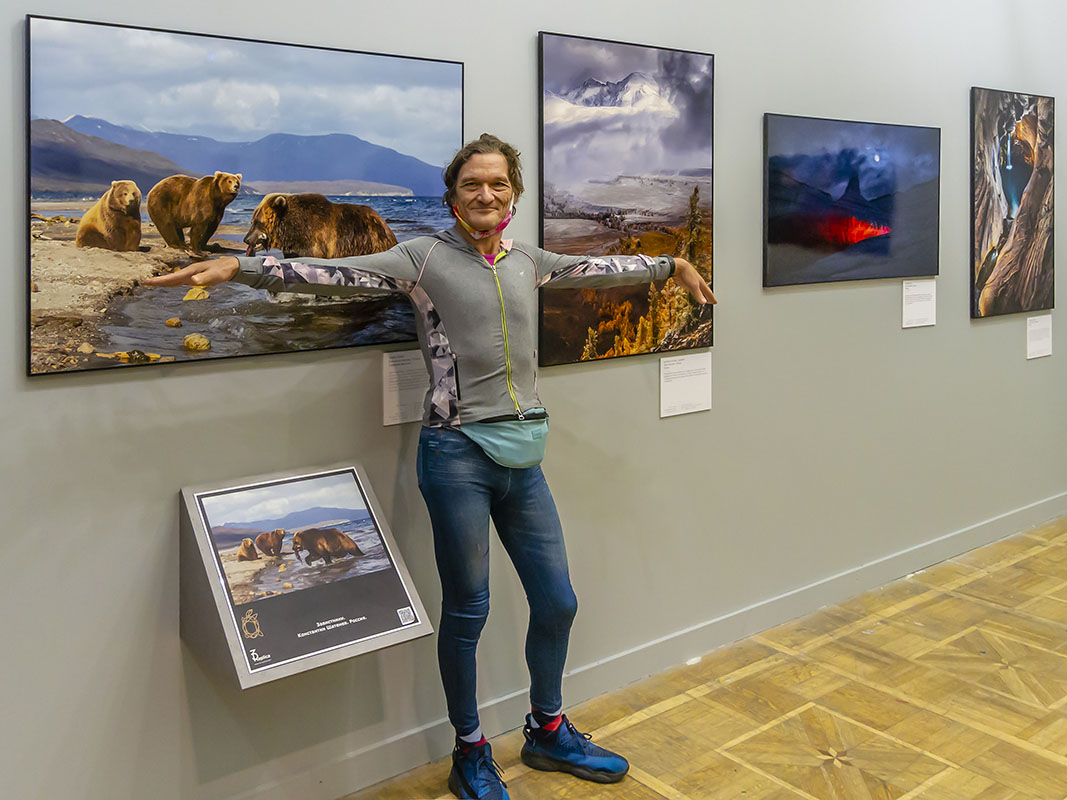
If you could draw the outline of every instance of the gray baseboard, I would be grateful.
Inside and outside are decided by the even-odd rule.
[[[808,584],[631,648],[570,669],[564,677],[564,696],[570,706],[621,688],[721,646],[872,589],[913,572],[1016,533],[1067,513],[1067,492],[1063,492]],[[314,774],[304,773],[269,782],[229,796],[229,800],[333,800],[448,754],[453,746],[453,732],[447,720],[442,717],[316,767]],[[527,687],[487,701],[479,706],[483,729],[489,737],[511,730],[527,711]]]

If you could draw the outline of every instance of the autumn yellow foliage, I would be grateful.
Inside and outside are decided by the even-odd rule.
[[[596,328],[589,327],[580,360],[592,360],[654,351],[668,334],[684,332],[695,319],[696,307],[687,292],[670,278],[659,291],[653,283],[648,286],[648,313],[635,317],[631,301],[620,302],[604,301],[598,309],[599,321]],[[699,189],[694,187],[685,224],[668,232],[658,231],[644,232],[640,236],[623,238],[617,248],[620,254],[672,252],[674,256],[684,258],[694,265],[703,277],[710,282],[712,271],[712,247],[710,223],[710,213],[699,209]],[[595,301],[595,292],[589,291],[582,299],[588,302]]]

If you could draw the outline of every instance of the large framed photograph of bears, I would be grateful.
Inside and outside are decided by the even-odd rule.
[[[27,71],[28,371],[30,375],[415,340],[414,315],[401,294],[341,299],[269,293],[229,283],[206,292],[141,286],[144,279],[211,256],[248,254],[329,258],[373,252],[452,224],[443,202],[442,167],[463,142],[463,63],[135,27],[30,15],[26,22]]]
[[[181,631],[187,642],[226,672],[234,668],[241,689],[433,633],[427,615],[363,468],[357,464],[342,464],[253,477],[184,489],[181,529]]]

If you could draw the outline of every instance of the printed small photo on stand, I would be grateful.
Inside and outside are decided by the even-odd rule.
[[[181,625],[183,638],[211,659],[231,663],[242,689],[429,634],[431,625],[361,466],[345,466],[256,477],[234,483],[183,488]]]

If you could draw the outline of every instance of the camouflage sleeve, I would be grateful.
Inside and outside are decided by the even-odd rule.
[[[299,258],[292,260],[280,260],[274,257],[238,257],[239,269],[233,280],[254,288],[277,292],[284,291],[333,296],[347,296],[357,294],[379,294],[393,292],[410,292],[417,278],[417,271],[409,251],[400,245],[386,251],[374,254],[334,259]]]
[[[674,275],[674,259],[670,256],[651,257],[646,255],[617,255],[596,257],[578,256],[566,256],[540,250],[538,262],[538,287],[553,288],[606,288],[621,285],[663,280]]]

